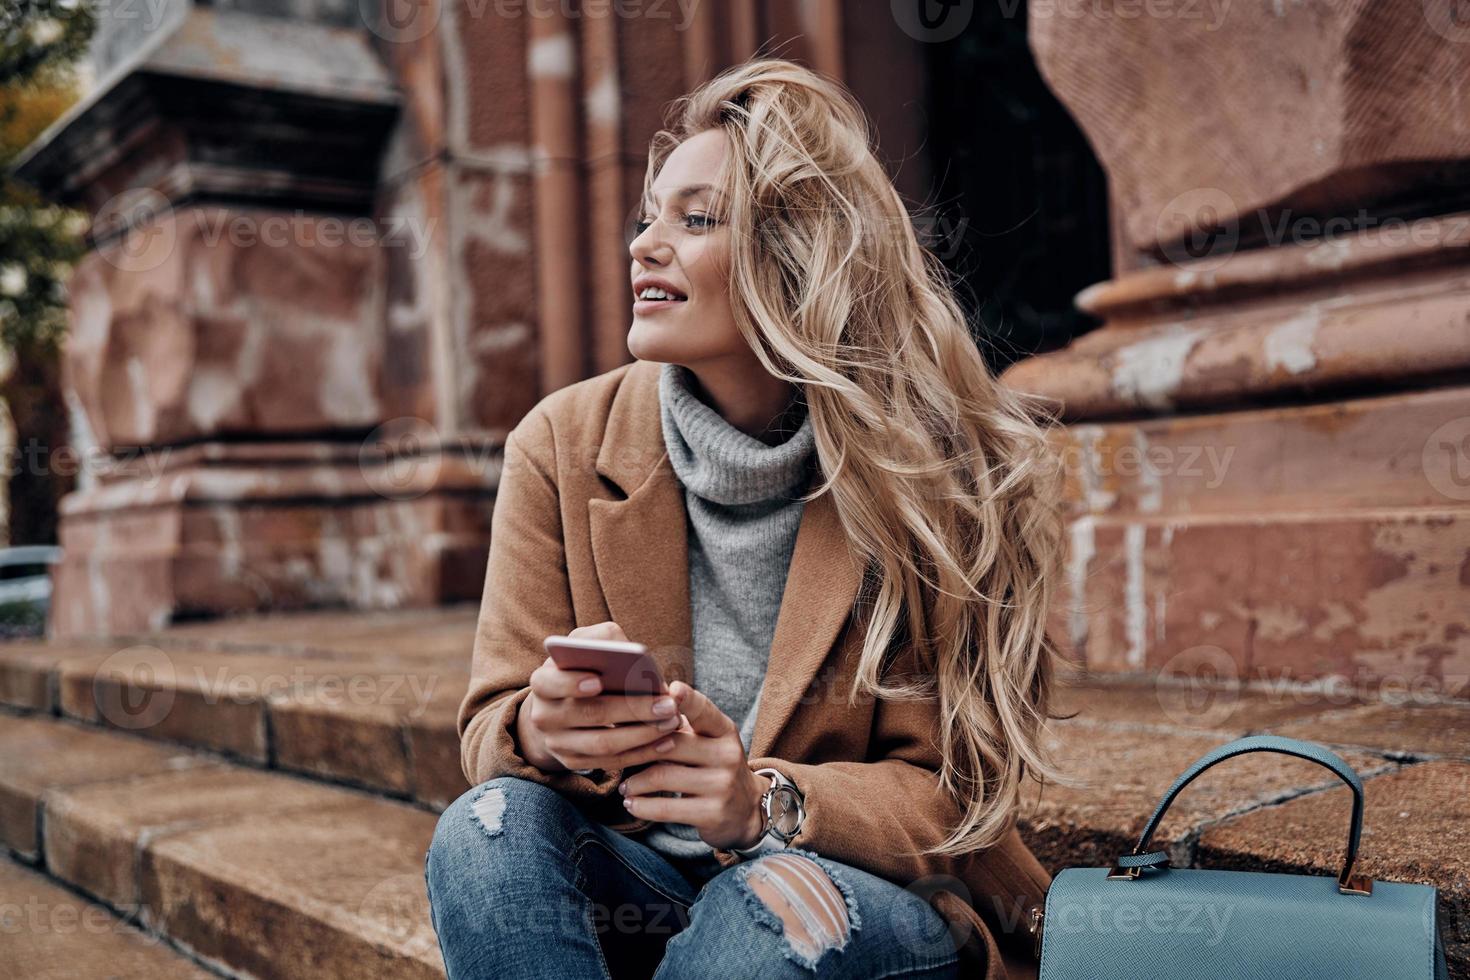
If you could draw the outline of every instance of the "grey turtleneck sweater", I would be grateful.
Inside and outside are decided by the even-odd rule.
[[[761,687],[804,504],[798,497],[807,491],[815,462],[814,437],[809,415],[802,411],[800,427],[780,444],[769,445],[735,428],[695,393],[696,381],[687,367],[665,362],[660,370],[659,391],[663,434],[671,465],[684,489],[688,521],[688,559],[695,686],[740,725],[740,739],[749,753]],[[665,855],[717,867],[712,848],[698,837],[696,827],[680,823],[655,823],[637,838]]]

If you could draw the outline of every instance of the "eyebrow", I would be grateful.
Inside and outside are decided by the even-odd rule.
[[[674,199],[685,199],[694,195],[701,191],[715,191],[716,189],[713,185],[706,183],[699,183],[685,186],[674,191],[673,195]],[[657,203],[657,194],[651,197],[645,197],[642,203],[645,207],[650,203]]]

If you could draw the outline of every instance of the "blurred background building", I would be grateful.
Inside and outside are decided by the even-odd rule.
[[[797,58],[846,82],[865,106],[921,238],[957,273],[976,341],[1005,383],[1053,399],[1070,537],[1052,632],[1086,671],[1060,689],[1046,739],[1073,782],[1027,783],[1016,826],[1047,869],[1105,866],[1129,847],[1176,775],[1229,737],[1269,731],[1331,746],[1364,781],[1362,872],[1383,881],[1433,882],[1452,977],[1470,977],[1470,196],[1470,0],[57,0],[0,2],[0,407],[0,633],[50,631],[45,640],[0,642],[0,907],[27,911],[0,935],[6,976],[442,978],[422,869],[439,812],[469,788],[458,733],[505,435],[543,395],[627,361],[629,234],[651,138],[668,103],[725,67],[763,53]],[[1275,758],[1211,769],[1171,809],[1154,840],[1178,866],[1338,875],[1349,790],[1308,761]],[[981,912],[1029,922],[1026,912],[964,895]],[[505,921],[534,935],[545,910],[524,908]]]
[[[1470,15],[1450,0],[1384,0],[1370,4],[1153,0],[910,3],[777,1],[355,3],[350,0],[171,1],[103,10],[86,57],[86,93],[12,160],[17,178],[92,219],[88,248],[68,286],[69,327],[56,381],[79,474],[60,505],[51,635],[128,633],[225,613],[310,607],[397,608],[479,599],[502,437],[543,394],[628,361],[627,231],[664,106],[724,67],[763,52],[798,58],[845,81],[875,120],[884,156],[924,238],[962,278],[978,344],[1010,385],[1055,397],[1068,425],[1057,442],[1069,475],[1071,556],[1056,635],[1088,667],[1418,678],[1463,694],[1470,669],[1470,203],[1470,119],[1462,84],[1470,64]]]

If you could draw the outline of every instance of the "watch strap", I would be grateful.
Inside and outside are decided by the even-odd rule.
[[[781,850],[789,846],[768,832],[758,840],[755,845],[749,848],[735,848],[731,851],[744,860],[752,859],[766,853]]]
[[[743,860],[754,858],[764,853],[788,848],[790,844],[775,834],[769,824],[769,815],[767,814],[767,830],[750,848],[731,848],[731,851]],[[764,768],[755,771],[759,774],[766,775],[772,779],[774,788],[778,786],[790,788],[795,791],[800,801],[801,793],[792,780],[784,774],[772,768]]]

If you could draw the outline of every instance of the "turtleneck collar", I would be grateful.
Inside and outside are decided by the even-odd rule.
[[[699,497],[720,505],[745,505],[777,499],[793,500],[807,490],[815,454],[815,440],[809,413],[803,412],[800,428],[782,443],[771,446],[737,429],[694,393],[692,372],[685,366],[667,362],[661,365],[659,380],[660,408],[664,438],[674,472],[687,490]]]

